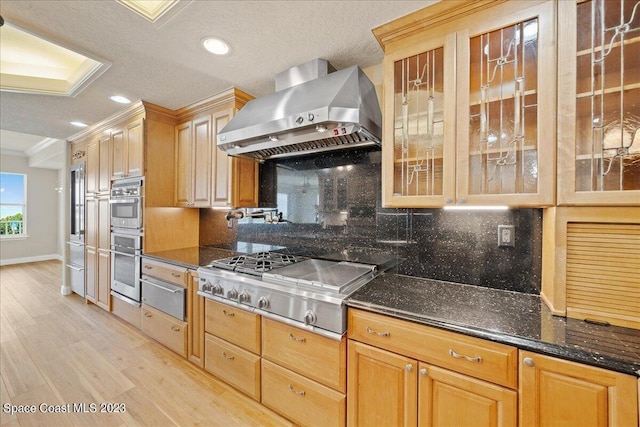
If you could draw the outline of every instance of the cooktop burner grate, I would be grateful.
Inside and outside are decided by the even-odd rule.
[[[247,255],[241,255],[214,261],[211,266],[250,274],[259,276],[268,271],[304,260],[305,258],[298,257],[293,255],[270,252],[260,252]]]

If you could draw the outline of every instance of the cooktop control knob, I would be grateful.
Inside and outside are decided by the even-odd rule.
[[[301,125],[303,123],[304,119],[302,116],[298,116],[296,119],[296,123],[299,125]]]
[[[204,284],[203,282],[201,289],[203,292],[211,292],[212,286],[208,281],[203,280]]]
[[[269,300],[264,296],[263,296],[259,298],[258,302],[258,306],[260,309],[264,309],[268,308],[269,304]]]
[[[239,302],[244,303],[249,303],[250,301],[250,296],[248,292],[244,291],[243,292],[239,294],[238,299]]]
[[[304,320],[305,325],[310,325],[314,324],[317,320],[317,316],[316,315],[313,311],[309,310],[305,313]]]
[[[222,287],[219,283],[216,283],[212,288],[212,294],[222,295],[224,291]]]
[[[227,292],[227,297],[231,299],[235,299],[238,298],[238,292],[236,289],[232,289]]]

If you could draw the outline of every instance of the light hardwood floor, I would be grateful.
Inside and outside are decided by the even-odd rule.
[[[0,426],[135,426],[292,426],[289,422],[204,372],[116,317],[93,305],[88,305],[77,295],[64,296],[60,294],[61,264],[58,260],[0,267],[0,405]],[[126,404],[125,413],[91,413],[89,404],[95,404],[98,412],[102,403]],[[36,414],[9,414],[4,411],[6,405],[36,405]],[[50,406],[70,404],[71,413],[44,413],[39,410],[42,403]],[[86,405],[87,412],[73,412],[73,403]]]

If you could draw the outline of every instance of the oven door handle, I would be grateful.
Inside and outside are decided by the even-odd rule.
[[[140,198],[130,198],[126,199],[110,199],[109,203],[112,204],[125,204],[138,203],[140,200]]]
[[[163,290],[174,294],[177,293],[181,292],[180,293],[184,292],[184,289],[176,289],[174,290],[149,281],[144,279],[140,279],[141,282],[146,284]]]
[[[134,257],[138,257],[141,255],[138,253],[134,253],[134,254],[123,252],[113,249],[111,249],[110,252],[117,255],[121,255],[136,258]],[[133,249],[132,247],[131,249]]]

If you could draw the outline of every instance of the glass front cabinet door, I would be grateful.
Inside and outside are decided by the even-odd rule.
[[[547,206],[555,204],[556,128],[556,1],[512,1],[498,4],[486,2],[472,11],[473,3],[443,2],[419,11],[415,19],[407,24],[424,23],[422,32],[405,31],[413,35],[385,46],[384,74],[385,94],[385,127],[383,147],[384,205],[396,207],[439,207],[457,204],[527,206]]]
[[[558,35],[560,57],[566,59],[559,68],[559,110],[560,116],[558,140],[558,205],[640,205],[640,0],[599,0],[577,1],[558,1],[559,30]]]

